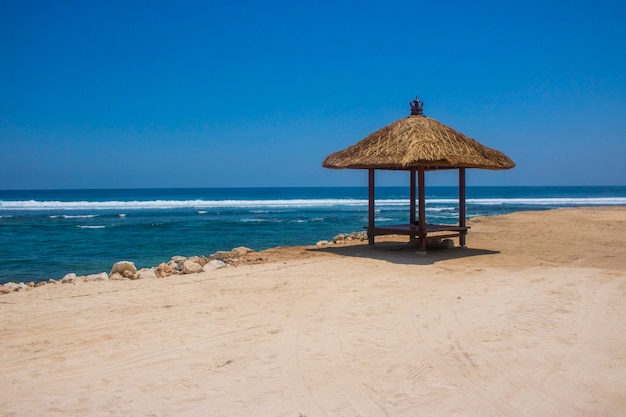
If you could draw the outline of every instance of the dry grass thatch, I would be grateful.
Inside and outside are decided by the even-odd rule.
[[[509,169],[515,166],[514,162],[501,152],[484,146],[472,139],[435,120],[422,115],[412,115],[395,122],[373,133],[353,146],[328,156],[321,166],[327,168],[363,168],[388,169],[392,170],[424,167],[430,169],[472,168],[493,169]]]

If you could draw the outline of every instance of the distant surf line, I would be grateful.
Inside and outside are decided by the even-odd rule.
[[[288,208],[292,209],[305,208],[352,207],[367,207],[369,201],[365,199],[351,199],[300,199],[250,200],[161,200],[139,201],[38,201],[34,200],[16,201],[0,201],[0,211],[44,211],[59,210],[63,211],[90,210],[151,210],[194,209],[198,210],[211,209],[234,208],[248,209],[252,208],[273,209]],[[547,206],[626,205],[626,197],[548,197],[544,198],[466,198],[466,204],[489,205],[526,205]],[[410,199],[378,199],[374,201],[377,206],[391,207],[396,206],[408,206]],[[426,198],[426,204],[458,204],[458,200],[453,198]],[[93,217],[97,215],[87,215],[73,216],[65,215],[65,218]]]

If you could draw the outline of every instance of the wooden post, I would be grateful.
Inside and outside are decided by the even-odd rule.
[[[418,169],[418,193],[419,205],[418,207],[419,211],[418,226],[419,236],[420,234],[419,249],[421,251],[426,251],[426,227],[425,204],[425,168],[421,166]]]
[[[374,169],[369,169],[368,172],[368,241],[370,246],[373,246],[375,242],[374,225],[375,227],[375,184]]]
[[[465,168],[459,168],[459,227],[466,227],[466,187]],[[460,236],[459,242],[461,247],[466,247],[466,231],[461,231]]]
[[[412,226],[416,224],[416,172],[415,168],[411,168],[410,171],[410,216],[409,222]],[[411,235],[410,238],[410,242],[411,244],[415,243],[415,236]]]
[[[416,172],[415,168],[411,168],[410,173],[410,224],[415,226],[416,220]]]

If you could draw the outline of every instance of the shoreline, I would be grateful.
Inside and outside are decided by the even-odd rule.
[[[0,249],[5,261],[0,267],[0,282],[37,282],[63,278],[68,272],[84,276],[111,270],[112,264],[121,260],[132,261],[139,268],[156,266],[174,256],[208,255],[220,251],[226,251],[244,245],[258,251],[282,245],[310,245],[341,233],[362,230],[367,221],[367,187],[322,187],[313,189],[296,187],[285,189],[244,189],[74,190],[41,192],[24,190],[17,195],[0,195]],[[471,186],[473,195],[468,199],[468,217],[503,214],[516,210],[540,210],[562,207],[626,205],[626,186],[596,187],[495,187]],[[377,188],[377,206],[380,222],[404,223],[407,219],[409,192],[407,186]],[[459,198],[454,186],[434,186],[427,189],[431,194],[427,209],[429,222],[445,224],[457,221],[455,207]]]
[[[243,246],[239,246],[229,251],[219,251],[207,256],[202,255],[186,256],[175,255],[167,262],[163,262],[156,266],[137,269],[133,261],[120,260],[112,265],[110,272],[102,272],[84,275],[78,275],[72,272],[65,274],[62,278],[23,282],[24,281],[9,281],[0,285],[0,295],[16,291],[24,290],[41,287],[50,284],[70,284],[101,281],[116,280],[120,281],[165,278],[172,276],[186,275],[212,271],[226,267],[234,267],[241,264],[264,263],[263,253],[271,253],[288,247],[280,246],[258,251]],[[301,245],[289,246],[289,248],[307,248],[340,244],[347,244],[366,241],[368,235],[364,232],[353,232],[338,235],[330,240],[323,240],[314,245]]]
[[[7,416],[49,415],[104,416],[113,415],[276,416],[358,415],[362,416],[513,415],[623,416],[626,406],[626,305],[622,302],[626,296],[626,206],[527,212],[473,219],[467,248],[434,250],[421,257],[403,241],[382,239],[372,249],[365,243],[325,246],[280,247],[254,253],[235,267],[178,276],[171,279],[113,280],[65,285],[46,285],[31,291],[11,292],[0,297],[3,325],[0,329],[0,409]]]
[[[367,241],[367,232],[352,232],[350,233],[340,234],[329,240],[323,240],[314,245],[279,246],[258,251],[242,246],[234,248],[230,251],[218,251],[207,256],[203,255],[183,256],[179,255],[173,256],[169,261],[160,263],[159,265],[137,269],[133,261],[125,260],[118,261],[112,265],[110,272],[103,271],[84,275],[68,272],[63,277],[56,279],[52,278],[35,281],[9,281],[0,285],[0,295],[22,290],[41,287],[48,284],[72,284],[82,282],[88,282],[112,280],[131,280],[161,278],[173,276],[208,272],[228,266],[236,266],[240,264],[263,263],[271,261],[263,259],[264,253],[274,253],[278,250],[285,250],[285,248],[311,248],[328,245],[351,245]],[[468,235],[471,240],[471,227],[473,223],[481,222],[485,219],[501,217],[517,213],[542,213],[546,211],[519,211],[502,215],[474,217],[468,220],[470,231]],[[547,211],[570,210],[599,210],[626,209],[626,206],[592,206],[594,207],[554,208]],[[405,237],[398,235],[389,235],[385,236],[377,236],[377,241],[402,241]],[[185,269],[183,263],[188,260],[195,264]],[[126,276],[122,275],[125,270],[129,271]],[[458,239],[454,239],[454,244],[458,244]],[[457,245],[450,249],[458,249]],[[125,267],[118,267],[123,263]]]

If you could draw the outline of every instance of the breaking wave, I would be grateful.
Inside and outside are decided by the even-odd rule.
[[[367,199],[278,199],[276,200],[162,200],[140,201],[39,201],[35,200],[15,201],[0,201],[0,210],[118,210],[122,211],[139,210],[194,209],[199,210],[229,208],[253,208],[258,210],[276,208],[292,208],[367,207],[368,203]],[[626,197],[602,197],[600,198],[470,198],[466,200],[467,204],[488,205],[512,205],[555,206],[626,205]],[[409,199],[381,199],[376,201],[376,207],[397,207],[409,205]],[[425,200],[427,204],[458,204],[457,200],[449,198],[443,199],[434,198]],[[65,215],[64,218],[85,218],[98,216],[94,215],[69,216]],[[454,209],[449,207],[442,207],[437,210],[449,210]]]

